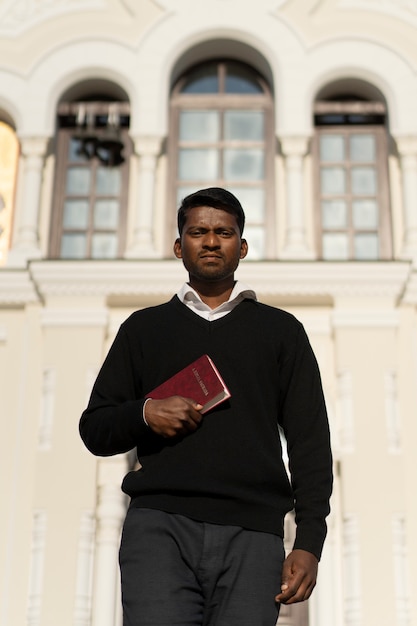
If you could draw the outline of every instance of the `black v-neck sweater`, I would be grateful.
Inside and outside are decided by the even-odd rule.
[[[210,323],[194,313],[175,296],[169,303],[135,312],[122,325],[99,373],[87,408],[81,417],[80,432],[86,447],[95,454],[105,456],[125,452],[136,447],[141,469],[129,472],[123,482],[123,489],[132,499],[132,506],[153,508],[176,513],[207,522],[236,525],[250,529],[283,535],[283,517],[295,506],[297,530],[294,548],[305,549],[320,557],[325,536],[332,477],[328,423],[318,367],[302,325],[290,313],[246,299],[227,315]],[[213,359],[231,393],[231,398],[205,415],[197,431],[180,439],[171,440],[155,435],[142,419],[144,395],[205,352]],[[285,434],[290,462],[291,484],[284,466],[278,424]]]

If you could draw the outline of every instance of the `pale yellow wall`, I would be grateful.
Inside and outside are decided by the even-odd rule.
[[[85,450],[78,435],[78,421],[94,377],[122,320],[133,310],[167,300],[186,277],[179,262],[162,261],[167,239],[166,201],[169,166],[164,146],[168,128],[168,97],[172,70],[195,45],[218,38],[238,40],[246,50],[257,50],[270,70],[274,89],[277,142],[300,136],[308,145],[313,131],[311,109],[316,92],[329,81],[354,77],[373,83],[386,97],[393,140],[390,162],[390,185],[395,263],[343,264],[283,261],[242,264],[238,275],[256,289],[261,300],[293,312],[305,325],[320,364],[329,412],[338,477],[330,526],[332,535],[325,549],[320,585],[313,596],[310,626],[417,626],[417,537],[416,465],[417,345],[417,264],[401,258],[406,226],[402,165],[395,148],[399,136],[417,138],[417,51],[416,47],[417,11],[410,3],[337,0],[261,0],[256,3],[227,0],[92,1],[81,3],[37,3],[38,13],[19,0],[20,13],[6,10],[12,3],[0,2],[0,103],[1,119],[14,120],[18,140],[54,137],[56,105],[64,91],[79,81],[98,77],[116,82],[127,92],[132,107],[131,132],[138,144],[160,140],[161,152],[156,163],[153,214],[154,257],[104,263],[54,263],[46,260],[52,202],[54,159],[51,144],[42,172],[37,227],[40,260],[0,268],[0,416],[2,430],[0,488],[5,515],[0,516],[0,626],[108,626],[95,622],[99,605],[107,606],[109,593],[103,593],[96,559],[91,600],[93,617],[77,614],[80,554],[86,541],[97,557],[103,488],[110,485],[116,495],[127,459],[98,460]],[[33,516],[39,510],[47,515],[38,613],[29,621],[27,615],[30,566],[34,547]],[[283,253],[288,225],[285,158],[278,149],[275,161],[276,253]],[[304,226],[307,245],[314,258],[315,243],[312,162],[308,154],[303,163]],[[395,590],[393,516],[405,518],[405,568],[409,571],[405,590]],[[394,371],[402,445],[395,451],[390,450],[386,405],[388,397],[386,375]],[[140,200],[139,159],[134,155],[129,189],[128,244],[132,241]],[[49,444],[40,446],[46,371],[52,371],[53,418]],[[14,207],[15,237],[24,206],[24,160],[21,156]],[[16,158],[18,143],[7,148],[0,134],[0,194],[4,178],[13,179],[5,163]],[[343,567],[351,549],[357,555],[358,591]],[[84,515],[97,516],[96,536],[86,540],[80,526]],[[124,501],[114,495],[115,533],[109,535],[113,552]],[[343,533],[350,516],[357,520],[358,536],[351,542]],[[345,442],[346,407],[350,405],[353,426],[349,447]],[[359,613],[348,621],[351,592]],[[117,611],[110,626],[122,626]],[[343,374],[348,373],[348,391],[343,391]],[[399,621],[403,609],[409,622]]]

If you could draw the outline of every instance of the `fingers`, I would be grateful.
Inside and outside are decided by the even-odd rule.
[[[200,411],[203,406],[190,399],[184,398],[180,396],[174,396],[161,400],[150,400],[146,403],[145,410],[145,418],[150,428],[156,433],[167,438],[182,436],[195,431],[200,425],[202,418]]]
[[[287,604],[291,604],[307,600],[311,595],[316,583],[318,563],[317,558],[310,552],[303,550],[294,550],[287,558],[284,562],[282,576],[281,593],[275,597],[276,602]]]
[[[276,602],[284,604],[291,604],[304,601],[310,597],[316,583],[304,577],[298,576],[299,577],[294,577],[291,583],[283,583],[281,587],[281,593],[275,597]]]

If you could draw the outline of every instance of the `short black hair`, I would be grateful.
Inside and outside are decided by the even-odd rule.
[[[245,215],[240,202],[232,193],[225,189],[218,187],[209,187],[211,188],[202,189],[190,194],[183,199],[178,211],[177,217],[178,231],[181,236],[187,216],[188,211],[193,208],[201,206],[207,206],[223,210],[235,216],[241,236],[243,232],[245,221]]]

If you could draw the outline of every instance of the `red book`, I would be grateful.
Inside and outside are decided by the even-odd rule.
[[[177,395],[192,399],[202,405],[201,413],[205,413],[225,400],[232,397],[215,365],[208,355],[203,355],[150,392],[145,396],[154,399],[163,399],[172,396]]]

